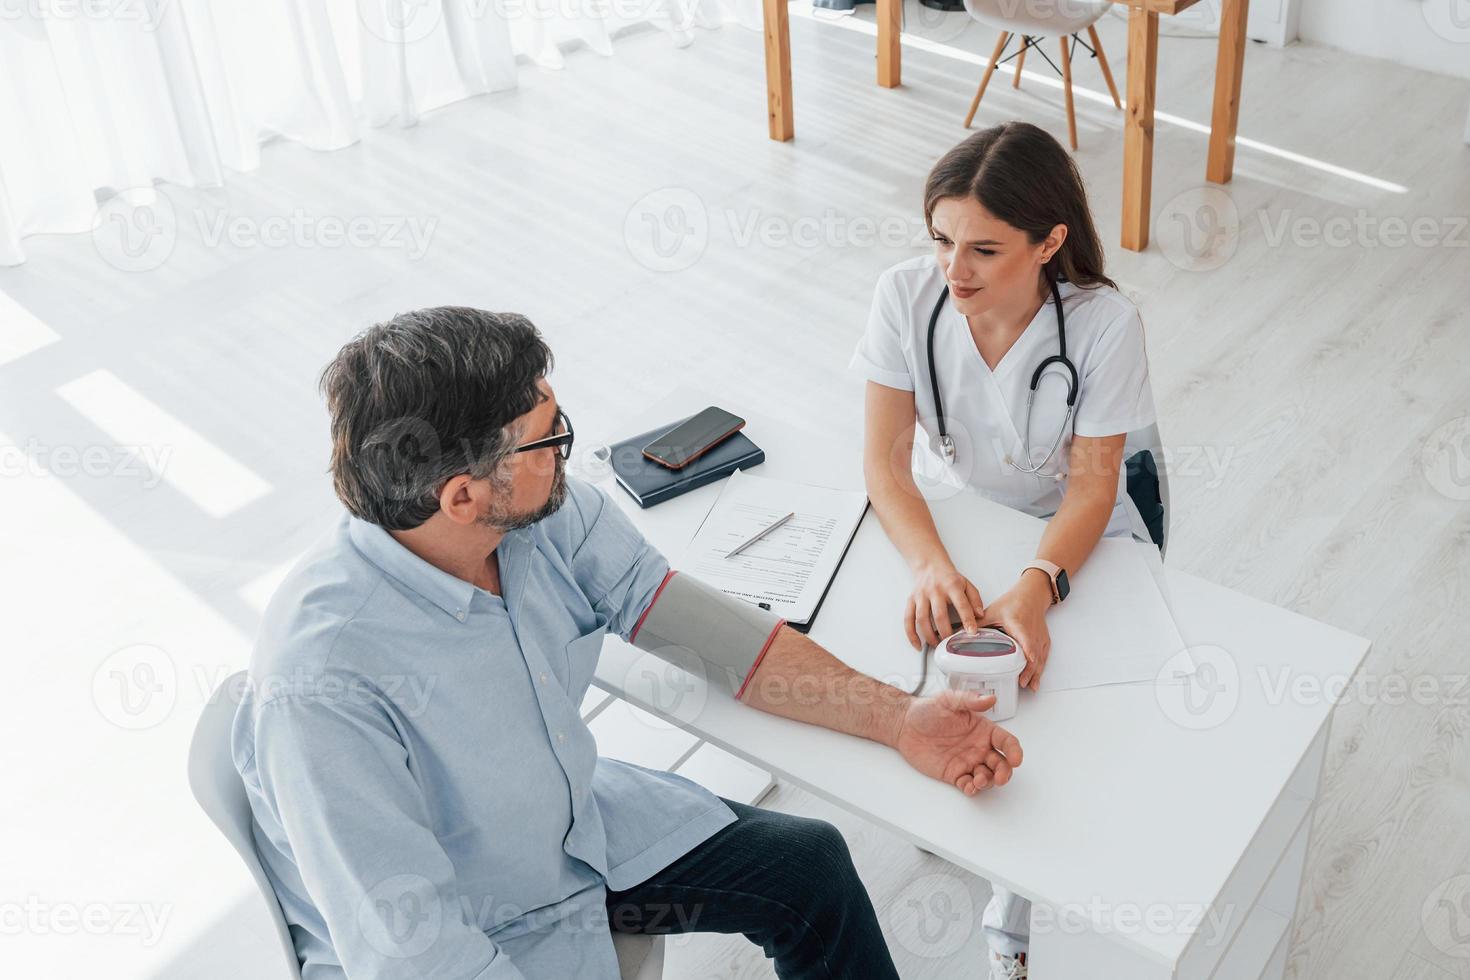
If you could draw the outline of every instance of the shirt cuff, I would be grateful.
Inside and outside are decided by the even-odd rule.
[[[909,372],[888,370],[879,366],[859,352],[854,354],[847,367],[868,380],[890,388],[907,391],[914,391],[914,384]]]
[[[1156,417],[1146,416],[1130,420],[1114,422],[1104,421],[1100,423],[1088,421],[1080,421],[1074,424],[1074,435],[1089,438],[1105,437],[1121,434],[1130,434],[1145,429],[1156,422]]]

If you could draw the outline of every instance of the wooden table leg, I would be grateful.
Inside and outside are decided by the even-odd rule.
[[[792,140],[794,134],[791,76],[790,40],[787,0],[763,0],[766,75],[768,92],[768,122],[770,139],[778,141]]]
[[[1223,0],[1215,76],[1215,85],[1206,174],[1207,180],[1219,183],[1229,182],[1232,178],[1246,36],[1248,0]]]
[[[1149,238],[1150,206],[1159,14],[1137,7],[1130,7],[1128,27],[1127,92],[1123,172],[1121,245],[1127,249],[1139,252],[1146,247]]]
[[[877,44],[877,82],[879,86],[891,88],[899,86],[901,82],[901,46],[900,42],[902,6],[901,0],[877,0],[876,15],[878,35]]]

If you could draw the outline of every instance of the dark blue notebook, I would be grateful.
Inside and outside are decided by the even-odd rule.
[[[645,508],[725,477],[737,469],[748,469],[764,462],[764,452],[741,432],[737,432],[680,470],[670,469],[643,456],[641,449],[686,420],[680,419],[610,446],[611,460],[618,484]]]

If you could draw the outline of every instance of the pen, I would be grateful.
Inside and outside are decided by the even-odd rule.
[[[726,559],[734,557],[739,554],[748,547],[761,539],[771,532],[780,527],[795,516],[795,512],[790,512],[739,545],[725,556]]]

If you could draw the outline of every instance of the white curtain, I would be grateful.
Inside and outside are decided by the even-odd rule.
[[[90,230],[101,200],[164,182],[190,187],[220,186],[230,172],[256,169],[263,141],[282,137],[319,150],[339,149],[358,140],[364,126],[413,125],[423,112],[466,97],[515,87],[517,55],[545,68],[563,67],[563,49],[581,44],[610,57],[614,35],[630,26],[651,21],[681,46],[691,43],[695,27],[717,27],[729,20],[760,30],[760,0],[0,0],[0,245],[0,266],[23,262],[22,240],[26,235]]]

